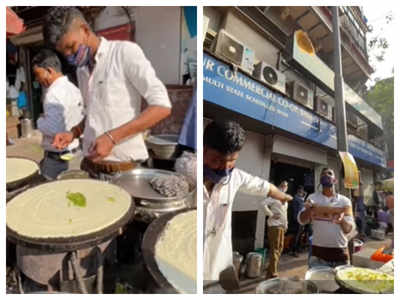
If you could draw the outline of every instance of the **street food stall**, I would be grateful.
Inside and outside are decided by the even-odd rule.
[[[47,181],[41,176],[38,164],[30,159],[15,157],[8,157],[6,163],[7,173],[7,225],[8,253],[15,251],[14,256],[19,292],[31,292],[24,289],[23,278],[45,287],[52,292],[104,293],[104,269],[116,260],[116,239],[127,227],[140,223],[144,224],[143,239],[135,240],[135,244],[140,243],[143,254],[142,261],[154,281],[151,292],[166,293],[195,293],[196,286],[196,210],[188,209],[187,199],[194,196],[195,187],[186,185],[187,190],[178,190],[176,176],[180,184],[186,180],[183,176],[171,171],[145,168],[138,168],[120,175],[112,183],[91,179],[66,179]],[[132,242],[125,251],[132,253]],[[39,262],[41,267],[36,267]]]

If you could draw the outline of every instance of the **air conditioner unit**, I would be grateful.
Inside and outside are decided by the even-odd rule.
[[[227,60],[240,67],[247,72],[252,74],[254,67],[255,54],[253,50],[246,46],[224,30],[225,29],[221,29],[218,34],[217,38],[214,43],[213,49],[215,54]]]
[[[313,96],[313,91],[309,88],[304,85],[299,83],[295,81],[293,81],[289,83],[288,87],[291,93],[290,94],[293,100],[311,109],[313,109],[314,105]]]
[[[316,82],[327,92],[334,91],[334,73],[332,69],[321,60],[315,52],[315,50],[311,40],[305,32],[301,30],[296,30],[288,41],[284,55],[286,61],[296,68],[300,69],[304,74],[306,76]]]
[[[284,94],[286,94],[286,76],[282,73],[275,69],[275,68],[264,62],[259,62],[255,67],[253,74],[255,77],[264,82],[269,86],[272,87],[277,90]]]
[[[318,114],[331,121],[334,121],[333,115],[334,105],[334,101],[330,96],[326,95],[327,96],[317,96],[315,99],[315,109],[317,113]]]

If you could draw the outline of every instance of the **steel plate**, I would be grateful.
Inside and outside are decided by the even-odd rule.
[[[184,197],[167,197],[163,196],[159,193],[154,190],[149,183],[151,179],[157,176],[176,175],[177,173],[170,171],[157,169],[141,168],[137,168],[127,172],[125,172],[115,179],[111,182],[121,187],[131,194],[132,197],[137,199],[162,202],[177,201],[183,200],[192,195],[195,191],[194,187],[192,187],[189,193]]]

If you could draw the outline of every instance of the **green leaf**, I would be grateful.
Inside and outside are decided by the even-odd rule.
[[[113,203],[116,201],[114,197],[108,197],[107,200],[108,202]]]
[[[85,196],[81,193],[78,192],[76,193],[67,192],[67,198],[70,202],[69,203],[76,206],[82,207],[86,207],[86,200]]]

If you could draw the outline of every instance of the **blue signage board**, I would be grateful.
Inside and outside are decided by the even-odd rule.
[[[265,86],[245,75],[239,72],[233,72],[228,65],[204,53],[203,66],[203,91],[205,100],[260,121],[269,124],[331,148],[337,149],[336,136],[336,127],[332,124],[320,118],[316,115],[285,97],[278,94]]]
[[[267,87],[238,71],[236,73],[226,64],[205,53],[204,52],[203,65],[203,95],[205,100],[241,114],[292,133],[317,143],[336,150],[337,148],[337,138],[336,127],[288,98],[273,91]],[[386,168],[386,161],[384,157],[384,153],[370,144],[353,136],[349,136],[349,152],[355,157]]]
[[[386,159],[383,151],[377,148],[371,144],[353,135],[348,135],[348,144],[349,152],[355,157],[385,168],[387,167]]]

